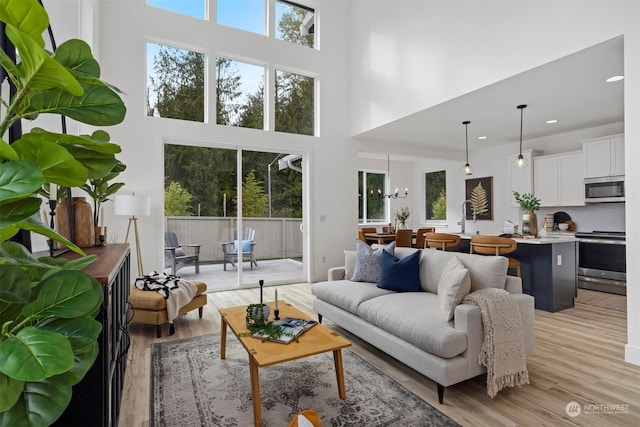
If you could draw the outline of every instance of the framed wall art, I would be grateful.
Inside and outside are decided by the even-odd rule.
[[[476,178],[466,179],[465,186],[465,200],[471,200],[474,209],[467,208],[466,213],[466,219],[473,219],[473,214],[475,210],[476,220],[493,220],[493,190],[492,186],[493,182],[493,177],[485,177],[481,178]]]

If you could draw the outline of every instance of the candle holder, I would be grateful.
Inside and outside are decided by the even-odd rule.
[[[279,309],[275,309],[274,312],[274,320],[278,320],[280,319],[279,314],[280,309],[279,311]]]
[[[49,211],[50,219],[50,227],[53,231],[55,222],[54,221],[55,211],[57,203],[57,201],[55,200],[51,200],[50,198],[49,203],[50,213]],[[49,253],[52,258],[54,255],[54,240],[51,238],[47,240],[47,241],[49,248]]]

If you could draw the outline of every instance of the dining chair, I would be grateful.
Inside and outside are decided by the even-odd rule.
[[[427,232],[425,235],[425,247],[446,251],[452,248],[457,246],[461,243],[461,239],[459,235],[454,234],[444,233]]]
[[[396,245],[396,247],[411,247],[412,245],[412,237],[413,233],[411,229],[399,229],[396,233],[395,239]]]
[[[505,255],[514,252],[517,247],[517,242],[510,238],[496,236],[472,235],[470,243],[470,253],[498,256]],[[508,260],[508,269],[516,269],[516,275],[521,278],[521,262],[515,258],[511,257],[506,257]]]
[[[435,232],[435,227],[419,227],[416,234],[416,239],[414,247],[419,248],[421,249],[426,247],[426,241],[425,243],[426,236],[424,235],[428,232]]]
[[[378,240],[367,239],[365,235],[365,234],[372,233],[377,233],[377,229],[374,227],[362,227],[358,229],[358,236],[359,240],[364,241],[364,242],[370,244],[378,242],[376,241]]]

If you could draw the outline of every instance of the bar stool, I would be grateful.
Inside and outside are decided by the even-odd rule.
[[[455,234],[441,233],[433,233],[427,232],[425,235],[425,247],[446,251],[460,244],[461,240],[460,236]]]
[[[395,239],[396,245],[396,247],[411,247],[412,245],[412,230],[410,229],[399,229],[396,233]]]
[[[475,235],[471,237],[470,246],[470,253],[499,256],[514,252],[517,247],[517,243],[515,240],[508,238],[496,236],[489,236]],[[508,269],[515,269],[517,277],[521,277],[521,261],[511,257],[506,257],[508,260]]]
[[[428,232],[433,233],[431,232],[435,232],[435,227],[420,227],[422,228],[418,228],[416,236],[415,248],[424,249],[426,246],[425,238],[426,238],[425,234]]]

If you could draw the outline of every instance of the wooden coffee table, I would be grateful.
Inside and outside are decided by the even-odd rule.
[[[258,368],[277,364],[331,351],[333,352],[339,397],[345,400],[346,394],[344,380],[342,356],[341,349],[351,346],[351,343],[333,331],[320,324],[316,325],[299,337],[299,342],[294,341],[288,344],[284,344],[256,339],[249,336],[237,336],[248,331],[246,327],[246,306],[219,309],[221,317],[221,336],[220,359],[226,359],[226,335],[228,326],[244,347],[248,354],[253,402],[254,418],[254,423],[256,427],[262,424]],[[285,316],[309,319],[309,317],[285,301],[279,300],[280,318]],[[270,303],[271,318],[273,317],[274,305]]]

